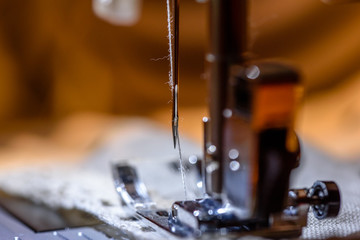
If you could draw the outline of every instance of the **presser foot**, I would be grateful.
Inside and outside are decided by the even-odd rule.
[[[169,219],[169,224],[172,228],[172,232],[176,234],[185,229],[195,237],[206,236],[210,234],[214,235],[225,235],[229,237],[239,237],[249,235],[271,238],[292,238],[299,237],[302,231],[302,227],[306,226],[307,220],[308,206],[302,206],[298,208],[295,214],[290,215],[286,213],[271,216],[267,218],[258,218],[242,219],[238,217],[240,213],[230,205],[221,203],[221,201],[211,198],[205,198],[192,201],[179,201],[174,203],[172,207]]]
[[[172,211],[155,209],[151,210],[136,210],[137,216],[147,220],[153,224],[179,237],[192,238],[206,238],[209,236],[225,236],[229,238],[237,238],[250,235],[254,236],[270,238],[292,238],[299,237],[302,231],[302,227],[306,226],[307,212],[308,209],[302,209],[302,216],[296,219],[293,218],[286,220],[281,219],[277,217],[272,219],[272,223],[270,227],[267,220],[260,219],[248,220],[239,220],[231,213],[225,213],[214,216],[208,221],[194,216],[192,212],[186,212],[186,210],[179,210],[183,207],[179,207],[178,211],[184,211],[181,217],[179,216],[173,215]],[[199,201],[195,201],[177,202],[176,205],[180,203],[189,206],[193,204],[198,206]],[[207,200],[212,201],[212,199],[208,199]]]
[[[283,212],[271,215],[265,218],[241,218],[241,212],[229,204],[225,204],[219,200],[211,198],[206,198],[190,201],[178,201],[174,203],[170,209],[158,209],[155,204],[148,195],[145,185],[140,181],[134,168],[128,165],[116,164],[112,167],[114,179],[115,187],[120,196],[121,202],[126,206],[134,210],[137,216],[150,222],[156,226],[180,237],[202,237],[210,235],[215,235],[231,237],[239,237],[247,235],[251,235],[270,238],[292,238],[299,237],[302,232],[302,228],[307,225],[307,216],[310,206],[315,216],[319,219],[337,216],[340,208],[340,195],[336,184],[332,182],[325,182],[317,181],[311,188],[289,190],[288,205]]]

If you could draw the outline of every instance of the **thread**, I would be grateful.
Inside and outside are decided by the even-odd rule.
[[[174,68],[175,64],[173,63],[174,59],[173,53],[174,38],[172,28],[172,24],[173,20],[171,16],[171,11],[170,0],[166,0],[167,10],[167,21],[168,25],[167,26],[168,30],[169,50],[169,59],[170,65],[169,78],[169,82],[168,82],[172,93],[173,95],[173,89],[175,88],[174,84]],[[181,175],[184,192],[185,201],[186,199],[187,201],[187,196],[186,177],[185,170],[182,157],[181,145],[180,144],[180,139],[178,131],[177,132],[176,139],[177,143],[179,158],[180,171]]]
[[[168,83],[172,91],[173,87],[174,89],[174,84],[173,77],[174,71],[172,62],[173,60],[173,47],[172,49],[173,43],[173,39],[172,30],[171,28],[172,24],[171,11],[170,0],[166,0],[167,8],[167,24],[168,31],[169,49],[169,58],[170,66],[169,77],[169,81]]]
[[[182,181],[184,193],[185,200],[188,200],[187,195],[186,179],[186,175],[184,166],[182,157],[182,153],[181,148],[179,135],[177,135],[177,143],[179,156],[180,170]]]

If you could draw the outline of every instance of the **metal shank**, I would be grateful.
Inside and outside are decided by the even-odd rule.
[[[243,62],[243,54],[246,50],[246,14],[247,0],[210,0],[210,49],[206,59],[210,64],[210,77],[209,81],[210,89],[209,93],[210,99],[210,126],[209,128],[210,142],[204,144],[216,146],[216,150],[208,161],[215,161],[220,168],[214,172],[216,180],[212,182],[212,186],[206,186],[207,193],[211,195],[221,194],[222,188],[222,165],[221,161],[223,150],[223,139],[224,127],[223,112],[225,108],[226,100],[226,94],[229,76],[229,69],[232,64]]]

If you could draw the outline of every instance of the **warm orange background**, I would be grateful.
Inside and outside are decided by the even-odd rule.
[[[39,132],[45,132],[51,129],[53,123],[73,114],[86,111],[120,115],[140,115],[154,118],[167,126],[170,122],[171,94],[167,85],[168,77],[168,63],[166,59],[154,60],[168,55],[165,0],[143,0],[141,20],[135,25],[130,27],[113,26],[96,17],[92,11],[91,1],[55,0],[0,0],[0,114],[2,135],[1,142],[5,142],[12,136],[34,128]],[[342,158],[351,159],[360,155],[360,39],[360,4],[356,3],[332,6],[326,5],[317,0],[252,0],[250,6],[249,29],[250,47],[254,58],[278,58],[291,63],[301,71],[305,88],[306,97],[298,118],[298,130],[304,139]],[[185,134],[197,140],[201,140],[201,117],[206,112],[207,94],[206,81],[203,77],[204,68],[203,57],[206,50],[207,37],[206,14],[207,6],[191,0],[181,0],[180,73],[180,125]]]

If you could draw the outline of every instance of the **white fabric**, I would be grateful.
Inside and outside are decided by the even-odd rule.
[[[305,145],[302,152],[302,162],[300,167],[294,173],[293,187],[309,187],[317,180],[331,180],[336,182],[340,189],[341,199],[342,203],[340,213],[338,217],[333,219],[317,220],[310,212],[308,219],[308,227],[304,228],[303,233],[303,238],[319,239],[323,239],[331,237],[343,237],[358,233],[360,233],[360,163],[342,163],[337,161],[315,149]]]
[[[170,239],[175,237],[162,232],[143,231],[145,224],[139,221],[132,221],[126,220],[128,213],[120,206],[118,197],[115,191],[110,170],[110,162],[116,159],[133,159],[134,156],[138,156],[137,160],[132,160],[130,163],[138,168],[140,178],[144,180],[153,198],[159,206],[169,208],[174,200],[180,200],[184,198],[180,174],[170,170],[168,160],[177,160],[177,153],[172,148],[171,133],[145,121],[127,121],[127,133],[121,132],[116,133],[114,138],[98,149],[82,164],[47,166],[35,166],[18,169],[9,172],[5,170],[0,173],[0,187],[6,191],[13,194],[27,197],[35,201],[44,203],[53,207],[75,208],[89,212],[99,217],[103,221],[129,232],[142,239]],[[335,236],[342,237],[360,232],[360,164],[345,164],[334,161],[329,157],[310,147],[303,146],[302,164],[293,174],[293,187],[309,187],[317,180],[335,180],[341,188],[342,207],[339,218],[318,221],[309,212],[309,225],[303,231],[303,239],[322,239]],[[201,154],[200,147],[188,141],[183,141],[184,156],[191,154]],[[188,186],[190,193],[194,186]],[[195,198],[195,194],[188,197]]]

